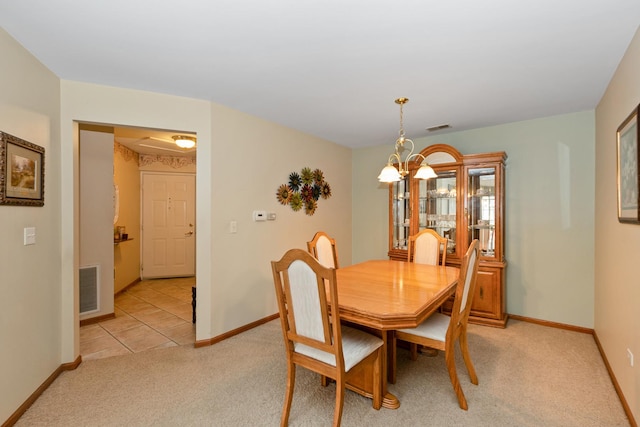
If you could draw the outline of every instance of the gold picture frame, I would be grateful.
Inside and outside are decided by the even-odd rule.
[[[618,128],[616,133],[617,145],[617,173],[618,207],[618,218],[619,222],[628,223],[640,223],[640,175],[638,167],[640,152],[638,149],[638,143],[640,134],[638,124],[638,115],[640,108],[640,104],[632,112],[622,123]]]
[[[33,206],[44,206],[44,148],[4,132],[0,132],[0,205]]]

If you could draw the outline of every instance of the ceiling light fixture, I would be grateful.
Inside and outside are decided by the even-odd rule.
[[[172,136],[172,138],[177,146],[186,149],[193,148],[196,144],[196,138],[194,137],[182,135],[174,135],[176,136]]]
[[[397,182],[403,179],[409,172],[409,162],[421,158],[422,162],[414,178],[423,179],[435,178],[437,176],[433,169],[425,162],[425,157],[419,153],[413,153],[415,147],[413,141],[405,137],[403,126],[403,105],[410,100],[407,98],[399,98],[394,101],[400,105],[400,127],[399,136],[395,144],[395,152],[389,156],[387,165],[383,168],[378,178],[379,181],[388,183],[393,182]],[[403,163],[399,152],[404,151],[405,143],[410,143],[410,148],[409,152]],[[393,165],[392,161],[398,163],[398,169]]]

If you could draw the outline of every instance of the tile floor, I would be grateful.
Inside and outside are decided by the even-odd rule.
[[[195,283],[195,277],[179,278],[144,280],[116,296],[114,302],[116,318],[98,323],[80,327],[80,351],[83,360],[97,359],[160,348],[195,343],[195,326],[192,322],[192,287]]]

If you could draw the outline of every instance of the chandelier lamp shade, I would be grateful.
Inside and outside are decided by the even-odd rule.
[[[415,175],[415,178],[422,179],[428,179],[437,177],[436,173],[425,161],[425,157],[419,153],[413,153],[415,147],[413,141],[405,137],[403,125],[403,105],[410,100],[407,98],[399,98],[394,101],[400,105],[400,127],[399,136],[395,143],[395,150],[389,157],[387,164],[382,170],[378,178],[378,181],[388,183],[401,181],[409,172],[409,162],[415,161],[421,158],[421,163],[419,168]],[[405,150],[405,144],[408,145],[409,152],[404,161],[401,159],[401,152]],[[393,165],[397,162],[397,167]]]
[[[181,148],[188,149],[193,148],[196,144],[196,138],[191,136],[181,135],[174,135],[176,136],[172,136],[172,138],[177,146]]]

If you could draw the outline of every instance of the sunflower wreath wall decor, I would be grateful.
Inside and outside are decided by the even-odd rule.
[[[312,170],[306,166],[300,173],[292,172],[289,176],[288,183],[280,185],[276,193],[278,201],[283,205],[289,205],[293,211],[299,211],[304,207],[305,213],[310,216],[314,214],[317,208],[320,197],[327,199],[331,197],[331,188],[328,182],[325,181],[323,172],[319,169]]]

